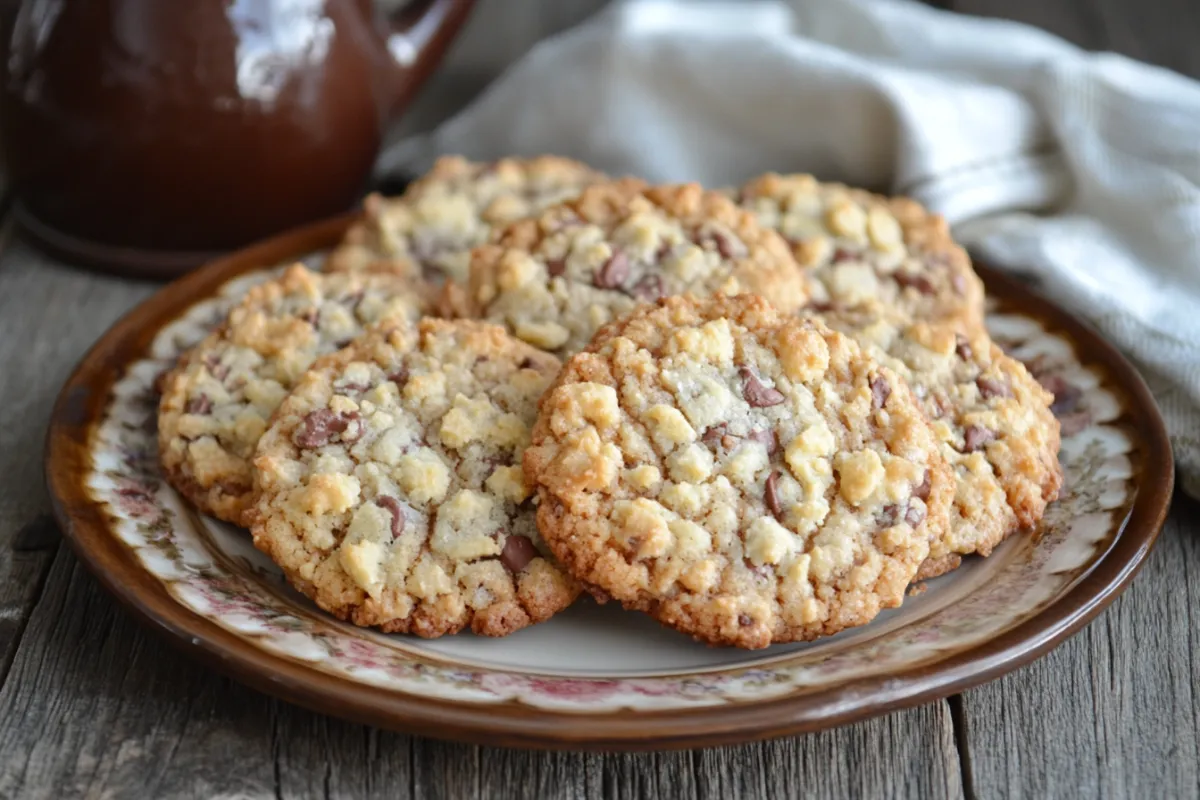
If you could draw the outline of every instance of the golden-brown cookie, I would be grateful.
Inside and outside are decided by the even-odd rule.
[[[341,245],[329,256],[325,271],[350,271],[373,265],[438,282],[448,277],[464,282],[467,277],[470,249],[487,241],[494,228],[534,214],[548,206],[577,196],[583,187],[606,177],[581,163],[552,155],[528,159],[507,158],[489,163],[470,162],[460,157],[444,157],[438,160],[430,172],[411,185],[401,197],[388,199],[374,193],[364,202],[364,218],[349,229]]]
[[[249,519],[255,544],[281,567],[291,583],[325,610],[357,624],[433,638],[468,628],[482,635],[501,636],[546,619],[572,602],[579,588],[550,557],[536,530],[532,499],[520,465],[541,394],[558,371],[558,360],[508,336],[501,328],[476,322],[426,319],[417,324],[383,324],[343,350],[318,362],[287,398],[260,443],[254,463],[259,497]]]
[[[965,251],[952,240],[946,222],[911,199],[885,197],[834,183],[821,183],[809,175],[766,174],[745,184],[737,194],[738,201],[756,214],[761,224],[781,233],[792,246],[796,258],[813,279],[812,303],[819,308],[847,309],[881,302],[913,320],[950,322],[964,329],[983,330],[983,287]]]
[[[929,418],[957,482],[948,535],[931,546],[930,560],[944,559],[938,573],[953,567],[955,561],[944,557],[977,553],[985,556],[1010,533],[1036,524],[1062,485],[1062,472],[1058,459],[1060,439],[1059,423],[1050,409],[1054,397],[1042,388],[1022,364],[1004,354],[981,329],[966,334],[950,323],[910,322],[885,306],[866,306],[853,311],[827,312],[813,315],[839,331],[853,337],[869,355],[905,378]],[[923,571],[927,577],[934,571],[932,564]]]
[[[160,457],[168,481],[201,511],[238,525],[252,498],[250,457],[274,410],[314,360],[347,344],[372,323],[394,317],[414,319],[426,310],[428,287],[395,275],[370,272],[325,276],[295,264],[279,278],[252,287],[219,329],[185,353],[163,380],[158,419]]]
[[[783,240],[719,193],[706,191],[696,184],[652,188],[633,178],[590,187],[575,201],[547,209],[540,216],[517,222],[498,235],[495,243],[477,248],[472,254],[471,277],[462,313],[502,324],[520,338],[543,349],[567,356],[583,348],[598,328],[642,303],[687,292],[700,295],[754,293],[766,296],[782,311],[797,310],[808,298],[808,282]]]
[[[866,356],[853,341],[818,322],[779,313],[759,297],[672,297],[642,308],[600,332],[591,347],[569,360],[553,387],[543,397],[524,469],[539,492],[538,526],[554,553],[595,595],[608,596],[706,642],[751,648],[815,638],[870,621],[881,609],[898,605],[934,540],[944,536],[954,483],[931,429],[904,380]]]

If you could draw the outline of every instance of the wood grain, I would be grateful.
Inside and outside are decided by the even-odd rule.
[[[56,530],[47,515],[48,505],[41,477],[42,444],[47,410],[73,364],[97,336],[132,303],[145,296],[150,287],[102,279],[57,265],[19,243],[11,244],[8,228],[0,236],[0,408],[4,409],[0,431],[0,676],[2,682],[57,542]]]
[[[1096,622],[1044,658],[993,683],[966,692],[963,698],[971,781],[981,797],[1189,797],[1200,791],[1200,574],[1200,505],[1180,493],[1156,549],[1135,582]]]

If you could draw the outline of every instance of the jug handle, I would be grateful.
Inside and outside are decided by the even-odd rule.
[[[411,0],[389,15],[390,30],[387,40],[387,48],[392,59],[403,75],[403,79],[397,82],[392,101],[392,113],[401,110],[434,69],[474,6],[475,0]]]

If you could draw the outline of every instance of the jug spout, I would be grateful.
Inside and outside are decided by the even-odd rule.
[[[392,116],[403,111],[419,87],[424,83],[467,18],[476,0],[411,0],[392,14],[389,20],[390,26],[387,36],[387,49],[398,77],[393,83],[389,99],[389,111]]]

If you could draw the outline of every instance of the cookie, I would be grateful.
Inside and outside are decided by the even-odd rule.
[[[965,251],[952,240],[946,222],[910,199],[885,197],[839,184],[819,182],[811,176],[767,174],[745,184],[737,194],[738,202],[755,213],[762,224],[780,232],[791,245],[797,260],[813,278],[813,304],[820,308],[845,309],[882,302],[913,320],[946,320],[966,329],[983,330],[983,287]]]
[[[290,582],[324,609],[355,624],[432,638],[468,628],[482,635],[501,636],[546,619],[572,602],[579,588],[550,557],[536,529],[533,502],[520,465],[541,394],[559,370],[558,360],[508,336],[501,328],[476,322],[426,319],[417,325],[383,324],[351,346],[317,363],[289,396],[260,443],[254,463],[260,496],[250,517],[254,543],[283,569]]]
[[[1062,485],[1062,471],[1058,461],[1060,427],[1050,408],[1054,397],[1040,386],[1021,363],[1004,354],[982,330],[966,334],[949,323],[910,322],[884,306],[815,315],[836,330],[853,337],[868,354],[906,379],[928,417],[957,482],[948,535],[931,546],[930,561],[942,560],[939,568],[931,564],[922,570],[924,578],[958,566],[953,556],[975,553],[985,556],[1010,533],[1036,524]]]
[[[238,525],[252,498],[251,458],[259,438],[279,403],[316,358],[334,351],[362,333],[366,325],[392,317],[417,318],[425,309],[427,288],[395,275],[371,273],[322,275],[295,264],[279,278],[253,287],[229,314],[226,323],[182,356],[179,363],[163,380],[158,419],[160,458],[168,481],[201,511]]]
[[[545,210],[539,217],[518,222],[499,234],[495,243],[474,250],[465,313],[505,325],[513,334],[540,348],[566,356],[582,349],[602,325],[631,311],[637,304],[687,292],[700,295],[750,293],[768,296],[782,311],[796,310],[808,299],[808,282],[782,239],[719,193],[706,191],[696,184],[651,188],[637,179],[627,179],[587,188],[578,200]]]
[[[364,201],[364,219],[350,228],[340,246],[329,256],[325,271],[350,271],[374,264],[408,275],[421,275],[436,283],[448,277],[466,281],[471,248],[486,241],[494,228],[538,212],[546,207],[578,195],[583,186],[603,180],[605,176],[578,162],[549,155],[528,159],[505,158],[491,163],[473,163],[459,157],[441,157],[427,175],[411,185],[402,197],[389,199],[373,193]]]
[[[777,312],[762,297],[667,298],[603,329],[589,348],[568,361],[555,385],[544,395],[524,467],[539,493],[538,526],[554,553],[593,593],[648,613],[668,625],[709,643],[753,648],[828,635],[870,621],[883,608],[898,606],[933,540],[944,536],[954,483],[929,425],[903,379],[868,358],[853,341],[820,323]]]

